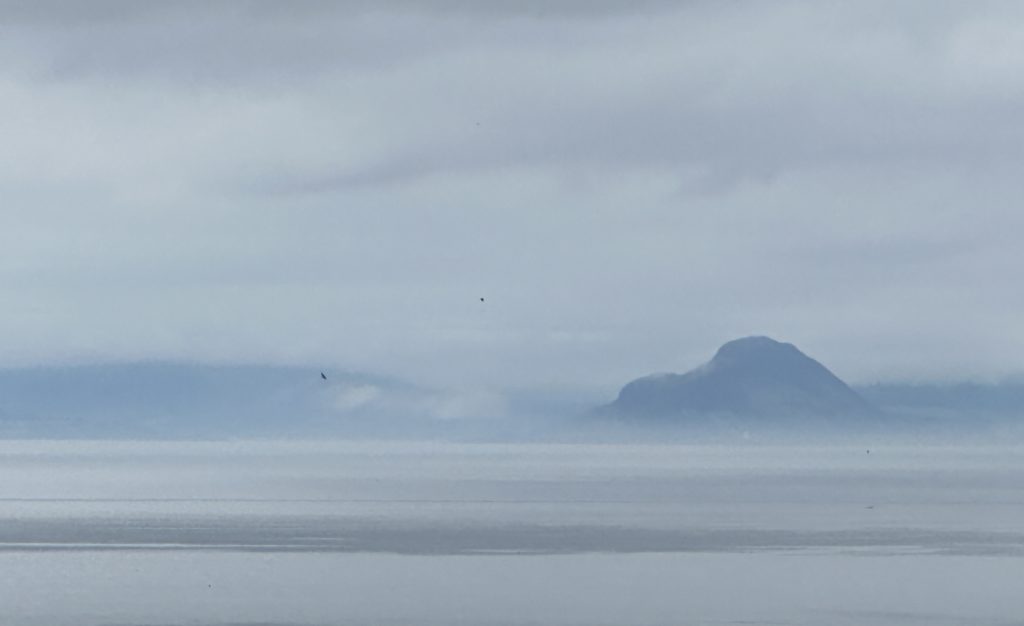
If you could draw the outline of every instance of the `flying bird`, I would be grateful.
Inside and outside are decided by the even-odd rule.
[[[326,375],[322,372],[321,371],[320,375],[323,380],[327,380],[327,379]]]
[[[484,302],[485,300],[485,298],[481,297],[479,298],[480,302]]]

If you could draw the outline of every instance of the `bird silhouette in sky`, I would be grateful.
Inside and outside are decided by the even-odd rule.
[[[485,298],[481,297],[479,298],[480,302],[484,302],[485,300]]]
[[[322,372],[321,371],[320,375],[323,380],[327,380],[327,379],[326,375]]]

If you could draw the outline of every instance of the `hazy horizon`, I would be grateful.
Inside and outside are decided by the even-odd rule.
[[[1024,440],[1024,383],[931,385],[885,384],[853,387],[867,402],[872,412],[856,411],[842,419],[794,405],[792,411],[760,400],[741,412],[724,406],[695,414],[680,404],[667,412],[606,411],[620,392],[552,388],[489,390],[427,387],[402,380],[356,372],[322,371],[306,368],[257,366],[209,366],[164,362],[0,370],[0,438],[107,438],[208,439],[324,436],[334,438],[417,440],[609,442],[669,440],[679,442],[870,442],[884,435],[889,442]],[[797,376],[781,385],[798,385],[807,383]]]

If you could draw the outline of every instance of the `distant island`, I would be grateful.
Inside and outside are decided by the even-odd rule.
[[[620,417],[698,422],[709,418],[728,419],[811,419],[832,421],[878,415],[879,410],[820,363],[806,355],[793,345],[762,336],[740,338],[724,344],[710,361],[684,374],[655,374],[634,380],[623,387],[616,400],[600,410],[600,414]]]

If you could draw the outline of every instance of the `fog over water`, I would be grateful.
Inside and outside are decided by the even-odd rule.
[[[4,595],[0,618],[6,624],[626,624],[732,623],[833,624],[1010,623],[1024,611],[1017,585],[1024,558],[1024,450],[1010,447],[820,447],[281,442],[186,442],[0,442],[0,587]]]

